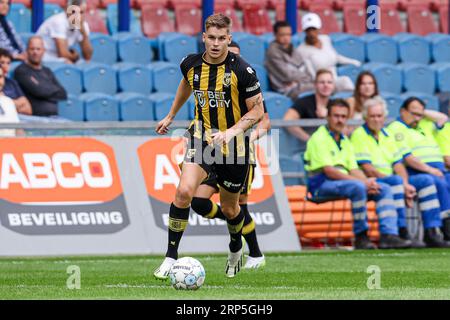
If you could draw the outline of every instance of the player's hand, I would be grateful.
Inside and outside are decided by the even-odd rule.
[[[233,139],[235,135],[233,134],[231,130],[227,129],[226,131],[221,131],[211,134],[212,139],[212,143],[216,145],[223,145],[227,144]]]
[[[432,168],[427,172],[430,174],[440,177],[444,177],[443,173],[438,169],[434,168]]]
[[[169,126],[170,126],[173,120],[173,117],[169,115],[168,115],[158,123],[155,129],[156,133],[157,133],[161,135],[167,134],[169,130]]]
[[[412,208],[414,204],[414,197],[415,197],[417,193],[415,187],[407,183],[407,184],[404,185],[405,191],[405,201],[406,205],[408,208]]]
[[[381,186],[377,183],[375,178],[368,178],[365,182],[366,187],[369,195],[374,195],[379,194]]]

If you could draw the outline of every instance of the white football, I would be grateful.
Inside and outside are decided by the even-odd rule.
[[[200,262],[196,259],[191,257],[184,257],[179,259],[173,264],[169,273],[169,277],[172,285],[175,289],[180,290],[196,290],[202,286],[205,280],[205,276],[206,276],[204,268]]]

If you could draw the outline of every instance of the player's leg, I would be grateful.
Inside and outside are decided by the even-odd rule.
[[[189,218],[190,204],[196,190],[200,184],[207,176],[206,171],[196,163],[184,163],[180,179],[180,182],[177,188],[174,202],[171,204],[169,214],[168,239],[168,246],[166,254],[166,257],[161,265],[154,271],[154,276],[159,279],[167,279],[171,267],[178,257],[178,247]]]
[[[198,214],[204,217],[209,219],[213,219],[217,218],[222,220],[226,220],[226,219],[221,210],[220,206],[211,200],[212,195],[219,192],[217,181],[215,174],[211,173],[209,179],[200,185],[195,194],[191,204],[192,209]]]
[[[220,198],[221,208],[223,213],[227,219],[227,224],[230,235],[229,254],[227,262],[226,271],[227,277],[234,277],[240,270],[242,263],[243,252],[242,233],[242,228],[244,224],[244,214],[239,205],[239,195],[248,173],[249,169],[249,165],[233,164],[234,165],[226,164],[216,165],[213,167],[217,176],[217,181],[220,187]]]
[[[248,199],[251,189],[252,183],[254,179],[255,165],[251,165],[249,168],[249,172],[241,192],[239,199],[239,204],[241,209],[244,213],[244,224],[242,232],[243,236],[245,239],[249,249],[249,256],[248,256],[244,267],[245,269],[252,268],[257,268],[265,266],[265,258],[260,249],[259,246],[256,234],[256,226],[254,221],[249,212],[248,207]]]

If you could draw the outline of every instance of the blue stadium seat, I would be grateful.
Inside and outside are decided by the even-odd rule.
[[[363,65],[362,69],[371,71],[375,76],[377,80],[379,91],[392,92],[390,93],[401,94],[403,85],[403,79],[402,70],[398,66],[389,64],[381,63],[368,63]]]
[[[435,71],[437,87],[440,93],[441,92],[450,92],[450,63],[446,62],[441,62],[439,63],[435,63],[430,65],[430,68]]]
[[[261,86],[261,90],[263,91],[267,91],[270,90],[269,80],[267,71],[266,70],[263,65],[253,64],[252,63],[252,67],[256,72],[257,76]]]
[[[151,121],[155,120],[154,112],[154,108],[153,101],[146,95],[135,93],[126,92],[128,93],[121,93],[116,95],[116,97],[119,101],[120,119],[123,121]]]
[[[21,61],[12,61],[10,65],[10,67],[8,77],[13,77],[13,74],[16,67],[17,69],[17,65],[18,66],[23,62]]]
[[[283,119],[284,115],[288,109],[293,105],[292,100],[286,96],[278,93],[272,92],[264,92],[263,95],[267,111],[270,119]]]
[[[400,112],[400,108],[404,100],[404,98],[397,94],[393,94],[389,92],[380,92],[380,94],[385,100],[387,104],[388,112],[388,118],[394,118],[398,117]]]
[[[193,37],[184,34],[176,33],[165,33],[159,37],[159,60],[162,60],[174,63],[178,65],[180,64],[182,59],[189,54],[196,53],[198,50],[197,39]]]
[[[25,48],[27,47],[29,38],[30,38],[35,35],[34,33],[30,32],[22,32],[24,33],[20,33],[19,35],[24,44]]]
[[[85,93],[80,96],[80,99],[84,102],[87,121],[120,121],[119,108],[119,103],[117,99],[109,95],[101,93]]]
[[[338,92],[333,95],[332,95],[331,99],[346,99],[352,96],[353,94],[353,92],[349,91],[341,91],[343,92]]]
[[[169,112],[175,96],[169,93],[154,93],[149,96],[154,103],[155,109],[155,119],[159,121],[165,117]],[[181,108],[175,118],[175,120],[189,120],[189,108]]]
[[[350,58],[355,59],[363,63],[365,62],[365,42],[358,37],[348,34],[345,36],[341,36],[333,40],[333,45],[337,52],[342,55]]]
[[[94,33],[90,35],[90,40],[93,48],[93,52],[92,61],[97,62],[105,63],[110,65],[115,63],[118,59],[117,46],[116,40],[111,36],[99,33]]]
[[[153,91],[153,77],[151,69],[146,66],[138,64],[130,63],[122,63],[114,65],[115,70],[116,68],[118,79],[118,86],[120,91],[125,92],[132,92],[139,93],[147,95]]]
[[[6,18],[11,21],[17,33],[28,33],[32,31],[32,27],[31,22],[32,22],[31,15],[31,11],[24,4],[20,3],[11,3],[10,10]]]
[[[283,173],[304,173],[304,166],[302,158],[300,156],[290,157],[284,155],[280,155],[279,160],[280,168]],[[285,185],[297,185],[304,184],[304,179],[303,179],[296,177],[284,177],[283,180]],[[303,153],[298,153],[298,155],[302,154]]]
[[[83,70],[83,87],[86,92],[98,92],[113,95],[117,92],[117,80],[116,71],[110,66],[106,64],[96,63],[89,63],[82,66]]]
[[[182,75],[179,66],[173,63],[165,62],[156,62],[148,65],[148,67],[152,70],[153,74],[153,82],[155,91],[158,92],[175,93],[182,78]]]
[[[77,95],[81,94],[83,89],[82,84],[82,72],[80,69],[73,65],[64,64],[56,67],[52,69],[56,77],[61,84],[66,90],[70,94]]]
[[[421,92],[417,92],[409,91],[405,93],[400,96],[404,99],[406,99],[410,97],[417,97],[425,102],[426,106],[426,108],[432,110],[439,111],[439,100],[436,96],[428,94]]]
[[[399,65],[403,71],[404,87],[405,91],[410,91],[421,92],[429,94],[434,94],[436,87],[436,83],[435,72],[427,65],[412,63],[404,63]]]
[[[306,144],[298,139],[292,135],[284,128],[280,128],[280,129],[276,131],[272,130],[271,134],[273,138],[276,138],[275,132],[279,134],[278,139],[279,137],[278,146],[278,151],[280,156],[285,155],[283,156],[291,157],[295,154],[301,152],[305,150]]]
[[[82,101],[75,95],[69,94],[67,100],[61,101],[58,102],[58,115],[64,118],[75,121],[85,121],[85,113],[83,101]]]
[[[120,60],[124,62],[131,62],[135,63],[146,64],[150,63],[153,59],[153,51],[150,42],[146,37],[138,35],[134,35],[129,33],[118,33],[113,36],[117,42],[118,48],[118,55]]]
[[[398,34],[393,37],[398,42],[399,53],[399,57],[401,62],[409,62],[427,64],[430,62],[431,58],[430,44],[427,39],[416,35],[408,34]]]
[[[361,37],[366,43],[366,57],[369,62],[381,62],[385,63],[396,64],[398,60],[398,49],[397,42],[391,37],[382,34],[374,33],[370,33]]]
[[[118,11],[117,4],[108,4],[106,11],[107,25],[110,34],[116,34],[118,31]],[[134,10],[130,10],[130,32],[134,34],[141,35],[142,35],[141,25],[140,24],[140,20],[138,17],[138,13],[133,11]]]
[[[353,83],[356,83],[356,80],[360,72],[362,71],[361,68],[354,65],[349,64],[349,65],[340,66],[337,68],[337,72],[338,76],[347,76],[351,79]]]
[[[240,47],[241,56],[250,64],[256,64],[263,65],[265,57],[265,44],[264,40],[257,36],[250,34],[245,34],[239,33],[236,35],[233,34],[233,40],[237,42]]]
[[[187,107],[189,110],[189,119],[194,119],[195,115],[195,99],[193,95],[191,95],[186,103],[182,108],[183,108]]]
[[[291,43],[293,44],[294,48],[298,47],[304,40],[305,36],[304,32],[300,32],[302,33],[297,33],[293,35],[291,39]],[[272,41],[275,39],[274,35],[271,31],[270,33],[265,33],[259,36],[257,36],[263,40],[265,44],[265,48],[267,49]],[[234,37],[234,32],[233,35]]]
[[[301,93],[296,97],[299,99],[309,95],[314,94],[314,91],[306,91]]]
[[[433,61],[438,62],[450,62],[450,35],[442,34],[432,34],[425,37],[430,41],[431,45],[431,52],[433,60]]]
[[[45,20],[52,16],[61,12],[63,12],[63,8],[61,8],[58,4],[52,3],[44,3],[44,20]]]

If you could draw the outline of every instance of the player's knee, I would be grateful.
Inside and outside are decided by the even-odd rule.
[[[238,205],[234,205],[222,204],[222,212],[228,219],[232,219],[236,217],[239,214],[240,210],[239,206]]]
[[[179,186],[177,189],[175,199],[176,203],[180,204],[184,206],[188,206],[190,204],[194,194],[194,189],[188,186]]]
[[[392,183],[395,185],[401,185],[403,184],[403,180],[400,176],[396,175],[392,175],[391,178]]]
[[[380,196],[384,197],[392,195],[391,188],[390,186],[384,183],[379,183],[380,189]]]

